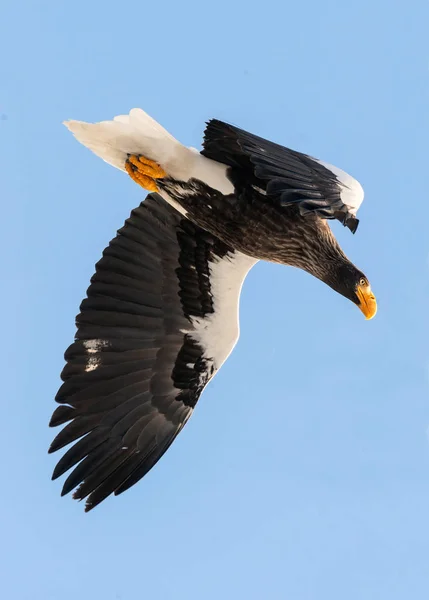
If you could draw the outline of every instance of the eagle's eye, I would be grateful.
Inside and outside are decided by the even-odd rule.
[[[366,286],[367,284],[367,283],[366,279],[362,277],[361,279],[360,277],[359,285],[362,286]]]

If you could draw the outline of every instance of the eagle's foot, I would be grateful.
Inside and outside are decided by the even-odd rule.
[[[131,178],[142,187],[152,192],[158,191],[156,180],[166,177],[166,172],[155,162],[141,155],[129,155],[125,165],[125,169]]]

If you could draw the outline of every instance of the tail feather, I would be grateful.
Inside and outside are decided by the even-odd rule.
[[[125,171],[125,164],[128,154],[141,154],[155,161],[165,168],[181,150],[189,151],[158,123],[141,109],[132,109],[129,114],[116,116],[112,121],[104,121],[97,123],[89,123],[73,120],[64,122],[65,126],[73,133],[76,139],[108,163],[121,170]]]

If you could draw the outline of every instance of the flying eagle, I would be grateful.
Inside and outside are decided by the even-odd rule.
[[[202,152],[184,146],[142,110],[134,109],[128,114],[95,124],[73,121],[65,123],[74,136],[102,159],[127,173],[133,180],[152,193],[137,207],[104,251],[76,318],[76,337],[65,353],[66,364],[61,375],[63,383],[55,397],[60,406],[52,414],[51,427],[66,424],[51,444],[50,453],[75,442],[60,459],[53,473],[53,480],[73,468],[63,486],[62,495],[74,490],[74,499],[86,499],[87,512],[111,494],[120,494],[141,479],[162,457],[190,417],[202,391],[230,354],[239,336],[238,312],[240,291],[246,275],[257,261],[264,260],[304,269],[356,304],[368,320],[376,314],[376,301],[366,276],[348,260],[332,233],[327,219],[337,219],[355,233],[358,223],[356,213],[364,197],[362,186],[352,177],[332,165],[268,141],[219,120],[210,120],[206,127]]]

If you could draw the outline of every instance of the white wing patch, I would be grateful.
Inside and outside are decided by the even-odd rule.
[[[106,340],[100,339],[90,339],[83,341],[83,345],[88,355],[88,360],[85,368],[85,372],[89,372],[93,371],[99,367],[101,363],[101,358],[93,355],[97,354],[107,347],[111,344]]]
[[[88,354],[93,354],[97,353],[106,348],[110,345],[109,341],[101,339],[90,339],[84,341],[83,344]]]
[[[85,372],[90,372],[96,369],[100,366],[101,362],[100,358],[92,356],[90,356],[87,363],[85,368]]]
[[[210,282],[214,311],[205,318],[192,318],[193,330],[188,331],[192,338],[204,348],[204,354],[206,358],[213,359],[215,369],[218,370],[231,353],[239,337],[239,303],[242,286],[246,275],[258,260],[238,252],[234,252],[209,264],[210,274]]]

